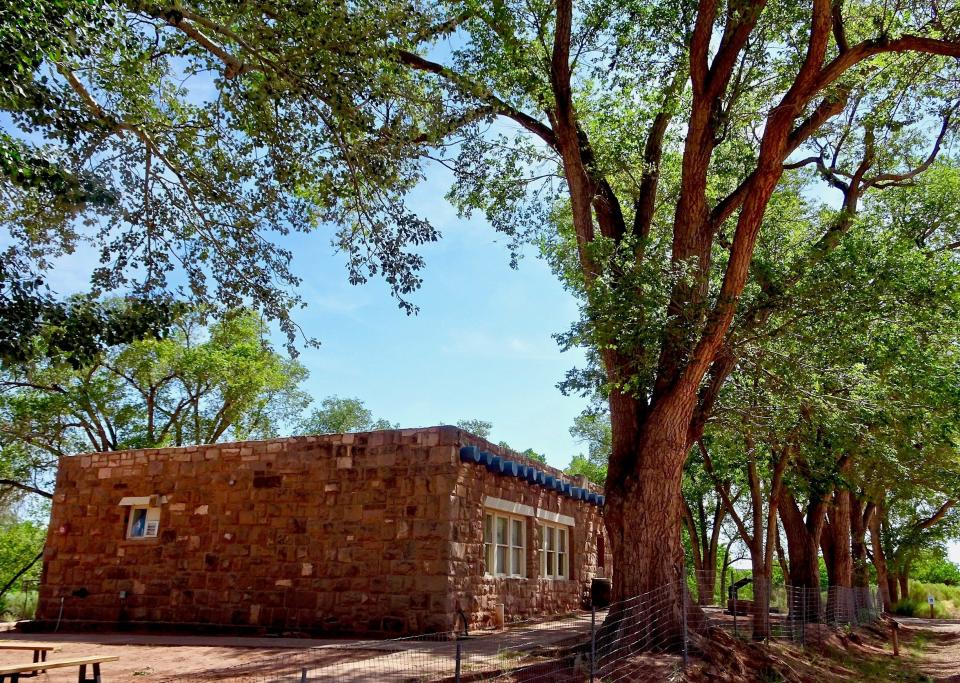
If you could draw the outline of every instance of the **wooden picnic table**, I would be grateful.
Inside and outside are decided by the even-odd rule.
[[[66,659],[47,660],[42,663],[44,671],[56,668],[62,668],[79,667],[78,683],[101,683],[100,664],[105,662],[118,661],[120,656],[112,656],[96,656],[78,657]],[[9,678],[9,683],[19,683],[21,676],[25,677],[35,674],[37,663],[28,663],[21,665],[0,665],[0,683],[5,683]],[[87,666],[92,666],[92,678],[87,677]]]
[[[19,650],[33,650],[33,663],[37,663],[46,661],[48,652],[55,650],[57,646],[46,643],[23,641],[0,641],[0,651]]]

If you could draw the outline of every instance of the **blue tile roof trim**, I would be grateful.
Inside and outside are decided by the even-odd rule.
[[[605,497],[581,487],[577,487],[533,466],[522,464],[480,449],[475,446],[463,446],[460,450],[460,460],[465,463],[481,465],[494,474],[522,479],[531,484],[540,486],[576,500],[581,500],[593,505],[600,507],[604,506]]]

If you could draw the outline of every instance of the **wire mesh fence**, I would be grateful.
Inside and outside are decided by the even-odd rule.
[[[810,625],[824,625],[832,627],[861,626],[877,621],[882,615],[882,602],[877,587],[795,586],[774,582],[766,577],[757,577],[747,573],[741,576],[732,575],[719,581],[723,591],[710,590],[709,582],[698,576],[695,581],[696,599],[702,606],[709,625],[722,628],[739,637],[756,640],[787,639],[805,644],[810,637],[821,639],[824,630]],[[726,594],[726,600],[719,599],[722,593]]]
[[[670,680],[685,667],[699,640],[694,634],[717,626],[740,638],[759,640],[783,638],[804,644],[820,636],[824,625],[862,625],[878,619],[881,611],[876,588],[832,588],[826,589],[774,585],[762,578],[725,584],[728,599],[724,605],[714,589],[710,600],[696,592],[697,576],[687,578],[600,609],[583,610],[551,619],[511,624],[507,628],[463,633],[450,632],[387,640],[357,640],[279,654],[258,661],[175,680],[213,680],[239,683],[322,682],[339,683],[397,682],[410,683],[462,683],[478,681],[528,683],[555,681],[563,683],[615,683],[619,681]]]

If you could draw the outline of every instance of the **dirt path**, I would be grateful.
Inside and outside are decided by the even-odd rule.
[[[284,660],[291,661],[317,651],[307,649],[335,641],[285,638],[254,638],[144,635],[128,634],[34,634],[0,633],[0,641],[19,640],[49,643],[58,648],[48,655],[49,660],[89,655],[117,655],[121,660],[101,665],[104,682],[130,681],[195,680],[219,680],[223,671],[233,671],[240,667],[248,673],[261,673],[262,663],[271,662],[271,668]],[[76,668],[51,671],[35,679],[38,683],[77,681]],[[0,650],[0,664],[18,664],[30,661],[30,652]],[[346,648],[338,652],[311,654],[311,665],[331,663],[329,659],[320,658],[321,654],[346,657],[371,656],[369,652],[355,653]]]
[[[960,683],[960,620],[937,620],[897,617],[902,626],[912,640],[911,647],[919,656],[918,669],[932,677],[936,683]]]
[[[0,639],[50,643],[57,647],[49,659],[96,655],[117,655],[121,660],[102,665],[104,682],[135,681],[166,683],[185,681],[256,680],[299,679],[298,673],[305,668],[317,676],[335,677],[339,681],[371,683],[435,675],[438,679],[451,675],[454,670],[456,643],[448,639],[370,640],[315,639],[101,633],[95,634],[32,634],[2,632]],[[495,632],[479,632],[462,642],[463,667],[465,672],[477,672],[512,664],[530,650],[582,639],[591,626],[589,613]],[[53,670],[35,679],[39,683],[63,683],[76,680],[76,669]],[[20,651],[0,651],[0,665],[30,662],[30,653]]]

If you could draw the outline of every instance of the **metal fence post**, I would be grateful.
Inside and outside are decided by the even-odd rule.
[[[596,668],[596,610],[595,605],[591,604],[591,642],[590,665],[590,683],[594,683]]]
[[[455,658],[455,672],[454,679],[455,683],[461,683],[461,641],[459,636],[456,641]]]
[[[807,599],[805,587],[801,587],[802,614],[801,623],[802,643],[805,647],[806,643],[805,640],[807,617]]]
[[[686,670],[688,663],[687,623],[687,579],[686,566],[684,565],[682,569],[681,598],[682,621],[683,653],[683,666]]]
[[[301,673],[300,683],[307,683],[308,680],[307,675],[308,677],[308,669],[305,667],[303,667]]]
[[[765,591],[764,601],[763,603],[765,610],[763,618],[764,619],[765,641],[768,646],[770,641],[770,632],[771,628],[770,621],[770,610],[772,595],[771,582],[764,577],[763,582],[762,591]]]

